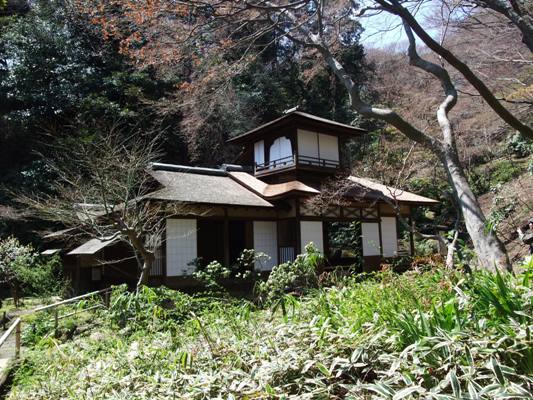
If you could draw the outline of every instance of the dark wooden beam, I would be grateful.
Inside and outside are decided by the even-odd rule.
[[[230,244],[229,229],[229,223],[228,212],[227,208],[224,208],[224,231],[223,235],[224,257],[224,265],[229,267],[230,263],[230,253],[229,248]]]

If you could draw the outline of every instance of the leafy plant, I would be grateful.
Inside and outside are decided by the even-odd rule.
[[[260,274],[255,268],[256,262],[261,262],[268,257],[266,254],[250,249],[244,249],[235,262],[229,266],[224,266],[219,262],[215,260],[205,266],[200,259],[193,262],[197,270],[193,273],[193,277],[202,283],[209,292],[214,293],[225,293],[226,291],[224,286],[225,282],[234,281],[243,281],[254,282],[259,278]]]
[[[263,310],[244,300],[199,299],[166,289],[136,294],[117,289],[113,312],[128,311],[124,327],[118,335],[116,322],[105,319],[100,331],[64,342],[46,338],[40,346],[27,350],[24,362],[16,372],[8,400],[86,397],[88,392],[94,398],[128,397],[160,399],[173,398],[251,398],[308,399],[337,398],[366,399],[479,399],[530,398],[533,391],[533,343],[531,337],[533,289],[524,276],[500,275],[478,270],[467,276],[455,271],[435,269],[426,272],[409,272],[399,275],[390,271],[360,276],[339,277],[338,286],[306,290],[303,295],[283,294],[275,300],[271,309]],[[175,299],[176,308],[162,307],[169,297]]]
[[[260,282],[256,285],[256,290],[262,303],[267,304],[271,304],[272,302],[281,298],[286,294],[293,292],[298,294],[302,294],[311,288],[316,288],[318,285],[317,268],[324,262],[324,258],[318,249],[311,243],[305,247],[305,253],[297,256],[295,261],[284,263],[274,267],[266,281]]]
[[[61,276],[61,263],[59,257],[46,258],[40,257],[31,245],[23,245],[14,237],[10,237],[0,241],[0,279],[9,286],[13,298],[16,306],[19,306],[19,301],[22,295],[34,295],[45,296],[62,293],[65,287],[65,283]]]
[[[517,132],[508,139],[507,146],[509,153],[517,157],[525,157],[529,155],[533,152],[533,143],[529,140],[525,139],[520,133],[521,132]]]

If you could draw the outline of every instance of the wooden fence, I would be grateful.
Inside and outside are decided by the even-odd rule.
[[[44,306],[38,307],[30,311],[27,315],[49,310],[53,310],[54,316],[54,335],[57,336],[58,332],[59,320],[76,314],[82,312],[91,310],[102,307],[109,307],[110,299],[112,288],[107,288],[101,290],[92,292],[82,295]],[[17,317],[2,336],[0,339],[0,348],[4,346],[10,336],[15,332],[15,359],[20,358],[21,338],[21,329],[22,321],[21,317]],[[97,304],[91,307],[74,311],[64,315],[59,315],[59,307],[65,305],[81,301],[81,300],[101,294],[103,298],[103,304]]]

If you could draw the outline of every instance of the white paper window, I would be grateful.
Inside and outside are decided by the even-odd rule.
[[[339,154],[338,137],[330,135],[323,134],[319,134],[319,157],[326,160],[339,161]]]
[[[315,158],[318,158],[319,154],[318,149],[318,136],[316,132],[313,132],[299,129],[297,134],[298,138],[298,154],[304,156]]]
[[[301,237],[301,248],[302,254],[305,250],[305,246],[312,242],[317,249],[321,252],[324,253],[323,238],[323,227],[321,221],[300,221]]]
[[[379,231],[379,227],[378,223],[373,223],[363,222],[361,224],[362,234],[363,252],[363,256],[375,256],[381,254],[380,249]]]
[[[265,160],[264,144],[264,140],[262,140],[255,143],[254,144],[254,160],[256,164],[256,165],[260,165],[264,164]]]
[[[253,228],[254,250],[257,252],[261,252],[270,256],[270,260],[265,260],[263,259],[256,261],[255,266],[256,270],[268,271],[272,270],[272,268],[278,264],[277,228],[277,222],[273,221],[253,221]]]
[[[291,143],[289,139],[285,137],[279,137],[274,141],[270,147],[269,155],[270,155],[269,161],[271,162],[276,160],[280,160],[285,163],[286,162],[291,162],[290,158],[292,157],[292,148]]]
[[[381,220],[382,240],[383,250],[383,257],[394,257],[398,255],[398,245],[397,232],[396,217],[382,217]]]
[[[195,219],[166,219],[166,245],[167,267],[167,276],[177,276],[190,275],[194,270],[194,266],[187,265],[192,261],[197,258],[197,224]]]

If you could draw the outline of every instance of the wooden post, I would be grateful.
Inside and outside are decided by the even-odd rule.
[[[6,311],[4,311],[3,314],[3,321],[2,319],[3,324],[3,328],[4,332],[6,330],[6,326],[7,318]]]
[[[17,324],[15,334],[15,358],[19,358],[20,354],[21,340],[21,323],[22,323],[19,319],[19,321]]]
[[[383,257],[383,248],[382,229],[382,221],[380,207],[381,203],[377,203],[376,206],[377,210],[378,226],[379,241],[380,255],[380,265]]]
[[[58,307],[54,308],[54,335],[57,339],[58,336]]]
[[[224,266],[229,266],[231,261],[230,258],[230,240],[228,210],[227,208],[224,208],[224,225],[223,230],[224,230],[223,234],[224,258]]]
[[[412,213],[411,208],[410,206],[409,217],[409,224],[411,229],[409,231],[409,238],[410,250],[410,254],[411,256],[415,256],[415,248],[413,230],[414,232],[414,224],[412,218]]]
[[[110,291],[106,291],[104,294],[104,303],[105,307],[109,308],[110,304]]]

